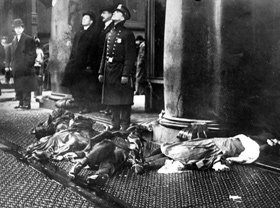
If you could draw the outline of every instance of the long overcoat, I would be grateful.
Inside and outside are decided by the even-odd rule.
[[[109,33],[107,37],[105,46],[99,71],[99,74],[103,75],[104,77],[102,96],[102,103],[106,105],[133,105],[133,101],[134,89],[131,74],[133,72],[136,59],[136,51],[135,38],[133,32],[125,27],[122,22],[115,25]],[[124,84],[121,83],[121,76],[128,77],[129,81],[128,83]]]
[[[16,37],[15,37],[12,42],[11,49],[11,67],[13,71],[13,74],[15,91],[32,91],[36,90],[37,84],[37,83],[34,66],[35,61],[36,57],[36,51],[35,42],[33,38],[29,36],[24,33],[22,33],[21,37],[18,43],[17,44]]]
[[[99,64],[101,63],[103,52],[105,42],[107,34],[109,33],[114,26],[114,23],[112,22],[104,29],[102,29],[99,35],[99,43],[98,41],[99,46],[98,51],[98,58]]]
[[[98,39],[100,30],[95,24],[91,24],[91,26],[86,30],[82,29],[76,33],[74,37],[70,57],[68,63],[67,63],[61,85],[68,88],[74,85],[82,82],[87,83],[87,88],[95,89],[97,85],[100,85],[98,81],[98,71],[99,67],[98,58]],[[86,69],[89,65],[91,68],[91,73],[87,73]],[[101,91],[100,94],[101,97]]]

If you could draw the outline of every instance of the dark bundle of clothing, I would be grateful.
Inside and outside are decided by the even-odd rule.
[[[113,174],[119,169],[127,166],[132,168],[136,173],[140,173],[139,163],[143,163],[143,152],[144,142],[140,135],[136,132],[122,131],[116,131],[114,132],[106,131],[101,133],[90,139],[89,143],[86,148],[81,151],[76,151],[74,152],[77,157],[81,159],[73,166],[69,172],[69,177],[75,178],[78,174],[84,167],[88,165],[91,169],[97,171],[92,175],[88,176],[87,183],[97,185],[101,185],[107,178]]]
[[[58,127],[62,128],[61,127],[62,125],[60,124],[64,124],[66,129],[69,125],[70,120],[74,119],[74,114],[71,112],[61,108],[59,108],[54,110],[53,110],[46,121],[42,122],[41,122],[33,129],[32,129],[31,133],[35,135],[35,136],[38,140],[46,136],[52,135],[56,132],[60,130]]]
[[[26,157],[33,157],[39,160],[53,159],[54,160],[62,160],[65,153],[70,152],[82,150],[88,145],[90,138],[99,133],[93,129],[93,124],[96,122],[92,119],[81,116],[74,117],[74,113],[60,109],[58,109],[53,111],[49,118],[46,122],[35,128],[38,137],[40,137],[39,141],[32,144],[27,147]],[[44,133],[46,136],[40,138]]]

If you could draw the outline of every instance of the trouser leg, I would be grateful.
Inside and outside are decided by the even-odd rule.
[[[145,163],[145,168],[151,169],[154,168],[158,168],[162,167],[165,163],[165,161],[169,158],[165,156],[161,156],[163,157],[160,157],[152,161],[146,162]]]
[[[164,154],[160,153],[156,155],[155,155],[145,158],[145,162],[149,162],[154,161],[160,158],[166,157]]]
[[[21,91],[16,91],[16,99],[19,100],[19,105],[22,106],[23,104],[23,92]]]
[[[162,148],[158,148],[154,150],[150,153],[149,157],[160,154],[161,152],[162,154],[161,149]]]
[[[31,104],[31,92],[29,91],[26,91],[22,92],[22,95],[23,105],[27,106]]]
[[[123,105],[121,106],[120,119],[120,125],[123,130],[126,130],[130,125],[131,109],[131,105]]]
[[[121,106],[117,105],[114,105],[110,106],[110,108],[112,112],[111,125],[112,123],[113,129],[120,129],[120,120]]]
[[[9,84],[11,75],[11,72],[10,71],[6,71],[5,74],[5,81],[8,85]]]
[[[127,151],[120,148],[116,147],[111,157],[106,160],[105,160],[101,163],[100,164],[98,171],[94,174],[107,174],[110,176],[118,169],[123,165],[126,160],[128,156],[128,152]]]

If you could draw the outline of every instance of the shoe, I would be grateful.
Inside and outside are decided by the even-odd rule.
[[[16,106],[14,108],[16,109],[24,107],[21,105]]]
[[[26,105],[22,106],[22,109],[27,109],[27,110],[31,109],[31,105],[29,104],[30,105]]]
[[[104,185],[107,180],[108,180],[109,176],[108,174],[102,174],[98,175],[92,175],[87,178],[86,181],[88,185]]]
[[[69,172],[68,175],[70,178],[75,178],[76,176],[83,168],[84,167],[82,163],[79,162],[77,163],[73,166],[72,167]]]

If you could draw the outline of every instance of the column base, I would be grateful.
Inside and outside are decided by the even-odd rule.
[[[39,102],[39,107],[42,108],[52,109],[53,110],[57,108],[55,105],[58,100],[65,98],[72,98],[72,96],[71,94],[57,93],[51,92],[50,94],[46,95],[42,95],[38,96],[35,98],[36,102]]]

